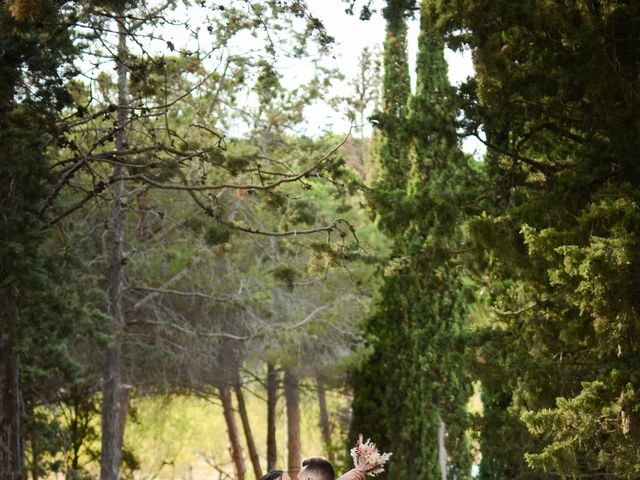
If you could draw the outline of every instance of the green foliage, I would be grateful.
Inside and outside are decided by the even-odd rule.
[[[483,457],[480,478],[637,478],[640,439],[630,426],[638,421],[638,370],[632,359],[638,357],[638,297],[634,292],[638,271],[638,193],[637,189],[639,134],[639,98],[632,85],[638,73],[640,4],[632,1],[563,1],[505,2],[462,0],[436,3],[452,44],[467,44],[473,50],[478,77],[462,88],[467,133],[474,134],[482,127],[490,151],[485,159],[491,187],[487,192],[495,206],[467,224],[478,248],[476,259],[487,268],[479,279],[485,292],[486,318],[477,329],[476,372],[482,383],[485,410],[479,435]]]
[[[580,394],[570,399],[558,397],[554,408],[525,413],[522,418],[532,433],[544,438],[546,445],[540,453],[528,453],[524,455],[529,465],[551,472],[559,471],[574,472],[585,470],[600,470],[605,463],[620,478],[636,478],[640,472],[640,466],[629,460],[629,455],[636,455],[636,449],[631,441],[634,436],[631,426],[632,407],[638,400],[632,384],[628,384],[622,390],[619,398],[612,402],[604,400],[617,392],[600,381],[582,383]],[[590,452],[598,452],[598,457],[593,456]],[[588,462],[585,466],[583,458]]]
[[[272,274],[276,280],[282,283],[287,290],[291,291],[294,289],[296,277],[297,277],[298,273],[295,269],[288,265],[279,265],[272,269]]]
[[[46,407],[63,401],[65,387],[74,384],[84,373],[84,366],[74,351],[74,345],[81,339],[93,338],[96,324],[103,318],[97,305],[104,299],[96,292],[95,279],[81,268],[77,257],[57,243],[66,240],[43,229],[41,210],[53,189],[54,178],[49,167],[50,156],[61,139],[57,120],[72,98],[64,86],[66,79],[75,74],[72,65],[62,65],[76,53],[68,31],[61,26],[72,20],[73,14],[49,2],[16,2],[8,10],[17,20],[10,17],[4,6],[0,12],[0,46],[4,54],[0,73],[0,148],[3,152],[0,164],[0,260],[0,292],[5,300],[4,309],[12,303],[17,309],[17,318],[2,322],[0,334],[8,341],[5,345],[20,361],[21,433],[24,447],[30,454],[24,467],[35,477],[64,469],[73,435]]]
[[[223,225],[215,224],[210,224],[206,229],[205,233],[204,238],[207,244],[211,246],[219,245],[225,243],[229,241],[233,233],[232,229]]]
[[[411,139],[407,132],[408,100],[411,92],[410,87],[409,66],[407,56],[407,27],[405,19],[408,6],[406,0],[389,1],[383,12],[387,23],[383,61],[384,73],[382,87],[383,110],[373,116],[372,120],[380,131],[375,148],[375,157],[379,159],[376,166],[379,171],[370,198],[370,202],[379,216],[379,223],[384,230],[395,232],[403,227],[403,219],[396,217],[405,211],[406,173],[410,165],[408,150]]]
[[[391,478],[440,478],[438,430],[441,421],[446,424],[447,474],[448,478],[470,478],[471,456],[467,437],[467,401],[471,393],[471,382],[464,370],[465,341],[463,327],[470,297],[468,285],[464,281],[466,264],[456,253],[466,242],[460,227],[468,213],[470,199],[474,191],[470,183],[471,169],[465,156],[459,151],[454,123],[457,111],[454,93],[448,82],[443,42],[439,32],[433,27],[434,13],[427,2],[422,3],[416,92],[411,96],[406,78],[405,2],[389,2],[386,10],[388,33],[385,50],[384,112],[379,116],[380,144],[377,152],[381,175],[375,182],[372,197],[382,227],[391,234],[394,246],[377,304],[377,313],[368,320],[366,330],[373,352],[351,375],[354,391],[352,436],[362,431],[371,436],[386,450],[394,452],[388,473]]]
[[[170,55],[129,54],[131,103],[125,174],[133,186],[122,200],[126,206],[127,324],[122,331],[124,376],[142,389],[190,391],[227,380],[240,364],[259,370],[266,359],[341,383],[345,364],[353,361],[350,381],[354,389],[352,436],[362,431],[393,455],[388,476],[399,480],[440,478],[437,432],[441,420],[447,426],[448,478],[468,479],[470,466],[469,428],[482,453],[481,479],[522,480],[589,477],[632,479],[640,477],[639,319],[640,152],[640,3],[629,0],[576,1],[428,0],[422,1],[416,91],[410,89],[406,18],[415,10],[415,0],[389,0],[383,13],[388,27],[384,50],[383,109],[375,115],[375,180],[367,191],[344,153],[327,154],[342,140],[330,135],[316,140],[287,133],[302,125],[305,107],[326,95],[335,72],[321,71],[305,84],[286,90],[275,55],[292,44],[290,59],[304,55],[312,35],[323,49],[331,38],[303,2],[267,2],[213,7],[207,20],[212,50],[186,53],[166,40]],[[11,0],[0,11],[0,291],[3,303],[2,346],[19,359],[26,468],[35,477],[61,472],[72,478],[87,476],[98,458],[99,363],[90,355],[114,340],[104,329],[105,294],[103,234],[110,207],[116,125],[116,81],[105,68],[90,85],[82,83],[72,65],[76,53],[97,38],[107,46],[104,12],[142,7],[123,22],[146,16],[146,5],[118,0],[56,4],[47,0]],[[472,48],[477,74],[456,92],[448,85],[444,43]],[[307,239],[234,236],[236,230],[293,231],[331,223],[338,215],[346,220]],[[265,48],[221,57],[219,71],[208,71],[213,52],[228,50],[239,34],[250,34]],[[482,138],[490,150],[482,163],[469,159],[458,149],[459,130]],[[375,308],[364,323],[365,348],[353,359],[347,358],[359,339],[357,324],[379,284]],[[133,447],[123,456],[129,476],[143,464],[163,462]],[[479,382],[484,410],[469,417],[466,406],[473,381]],[[386,240],[362,214],[363,189]],[[248,129],[244,139],[225,140],[222,130],[240,123]],[[352,106],[362,116],[373,96],[363,87]],[[87,36],[66,30],[90,18],[99,29]],[[371,273],[388,241],[393,245],[376,279]],[[192,187],[198,206],[172,189]],[[375,59],[363,57],[363,72],[376,73]],[[264,187],[309,168],[297,181]],[[61,220],[56,218],[81,207],[83,214]],[[141,24],[142,36],[157,26]],[[244,97],[256,99],[257,105],[242,105]]]

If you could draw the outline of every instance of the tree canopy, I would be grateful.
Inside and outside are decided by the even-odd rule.
[[[152,428],[151,405],[178,405],[166,415],[204,415],[204,404],[216,404],[217,425],[226,426],[225,447],[202,453],[211,474],[246,480],[246,456],[257,480],[268,467],[297,472],[311,430],[325,455],[341,468],[349,466],[345,454],[361,432],[393,455],[383,476],[400,480],[593,478],[630,479],[640,478],[640,356],[639,283],[640,3],[630,0],[569,1],[435,0],[340,1],[345,13],[366,22],[382,19],[387,27],[381,46],[362,51],[356,77],[347,79],[330,58],[348,45],[333,45],[333,19],[319,19],[313,1],[162,2],[9,0],[0,9],[0,478],[138,478],[165,474],[177,450],[158,448],[158,459],[140,455],[136,444],[146,428],[162,439],[166,418]],[[352,130],[310,134],[311,106],[347,110]],[[452,86],[446,59],[455,50],[472,54],[474,75]],[[471,139],[483,149],[471,155],[462,146]],[[286,425],[286,442],[279,441],[280,418]],[[306,74],[285,75],[305,63]]]

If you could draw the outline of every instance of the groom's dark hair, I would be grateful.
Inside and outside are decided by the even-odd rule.
[[[304,460],[302,464],[308,471],[318,475],[321,480],[335,480],[335,472],[333,467],[331,463],[325,459],[320,457],[312,457]]]
[[[272,470],[262,476],[260,480],[276,480],[280,478],[283,474],[283,470]]]

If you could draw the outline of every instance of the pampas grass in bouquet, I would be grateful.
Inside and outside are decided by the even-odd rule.
[[[380,453],[375,444],[368,439],[364,443],[362,434],[360,433],[356,446],[351,449],[351,455],[354,461],[354,466],[368,475],[375,476],[384,471],[384,466],[393,453]]]

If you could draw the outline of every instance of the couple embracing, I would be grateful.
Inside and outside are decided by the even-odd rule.
[[[326,459],[319,457],[315,457],[304,460],[295,480],[365,480],[366,469],[357,466],[336,479],[334,469],[331,463]],[[285,472],[280,470],[272,470],[264,475],[260,480],[292,480],[290,476]]]

